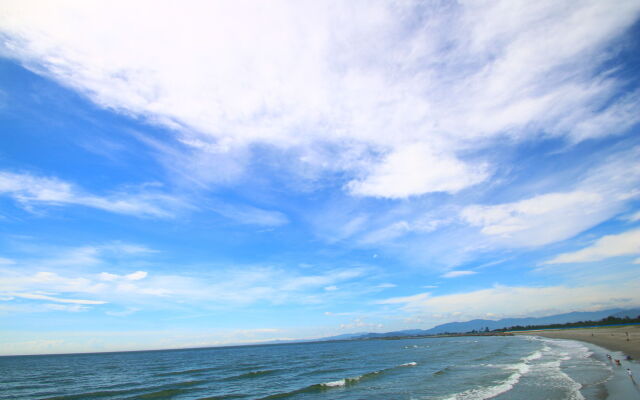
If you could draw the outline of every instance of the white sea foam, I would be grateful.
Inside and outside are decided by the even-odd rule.
[[[342,387],[354,384],[365,378],[369,378],[373,376],[377,375],[394,368],[407,367],[411,366],[415,366],[418,364],[415,362],[411,362],[407,363],[401,364],[395,367],[369,372],[358,376],[345,378],[320,384],[320,386],[329,388],[332,387]]]
[[[519,381],[522,375],[519,371],[512,374],[504,381],[497,385],[477,388],[472,389],[453,395],[445,400],[484,400],[493,398],[512,389]]]
[[[321,386],[330,387],[342,387],[346,385],[346,379],[340,379],[340,380],[323,383],[322,382]]]
[[[539,359],[542,357],[542,352],[540,351],[536,351],[531,354],[523,358],[524,361],[531,361]]]
[[[493,398],[512,389],[519,382],[521,377],[530,371],[530,366],[525,362],[521,363],[499,365],[499,367],[508,370],[514,370],[515,372],[508,376],[504,381],[492,386],[485,386],[468,390],[454,395],[445,400],[484,400]]]
[[[540,348],[521,358],[520,363],[510,364],[482,364],[483,367],[498,368],[509,373],[507,377],[491,385],[479,386],[448,396],[445,400],[481,400],[492,399],[512,390],[517,391],[516,385],[530,385],[541,381],[550,391],[550,395],[561,395],[562,398],[570,400],[585,400],[581,391],[583,385],[567,373],[578,371],[576,376],[581,376],[579,369],[591,361],[585,360],[593,354],[589,348],[578,342],[540,338],[541,344]],[[604,365],[610,369],[610,367],[601,362],[594,360],[597,365]],[[602,382],[595,381],[588,384],[597,384]],[[522,380],[525,375],[527,380]],[[566,370],[573,367],[574,369]]]
[[[550,360],[536,365],[537,372],[543,375],[548,384],[555,382],[558,387],[569,389],[568,400],[584,400],[584,397],[580,391],[582,385],[574,380],[561,369],[563,363],[572,359],[581,359],[589,357],[592,353],[587,347],[578,342],[561,340],[547,339],[540,339],[545,342],[542,352],[543,357]]]

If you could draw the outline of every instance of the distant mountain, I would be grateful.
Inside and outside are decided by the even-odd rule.
[[[611,316],[619,318],[623,318],[627,317],[634,318],[640,316],[640,308],[636,308],[636,309],[625,310],[611,315]]]
[[[607,317],[612,316],[623,318],[627,316],[632,317],[637,317],[640,313],[640,308],[633,309],[612,309],[590,312],[574,312],[543,317],[521,318],[511,318],[501,319],[496,321],[492,320],[479,319],[463,322],[454,322],[443,324],[427,330],[418,329],[397,331],[382,333],[366,333],[346,335],[340,339],[369,339],[402,336],[408,336],[431,335],[447,333],[463,333],[475,330],[482,331],[486,329],[492,330],[506,328],[516,326],[558,324],[582,321],[597,321]],[[323,338],[323,340],[339,340],[337,336],[332,338]]]
[[[614,316],[623,317],[627,315],[636,317],[640,313],[640,309],[625,310],[621,309],[610,309],[601,311],[589,312],[574,312],[543,317],[529,318],[511,318],[501,319],[496,321],[479,319],[465,322],[455,322],[440,325],[425,331],[425,334],[438,334],[446,332],[455,333],[459,333],[468,332],[474,330],[483,330],[488,327],[491,330],[518,326],[536,325],[557,324],[582,321],[597,321],[610,316]]]

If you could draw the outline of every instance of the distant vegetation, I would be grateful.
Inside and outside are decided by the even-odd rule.
[[[583,321],[568,323],[564,323],[541,325],[514,326],[493,330],[493,332],[518,331],[528,330],[551,329],[573,328],[605,326],[612,325],[625,324],[640,323],[640,314],[636,318],[626,317],[618,317],[610,316],[597,321]],[[471,333],[475,333],[473,330]]]

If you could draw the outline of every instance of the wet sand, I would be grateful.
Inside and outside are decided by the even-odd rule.
[[[551,338],[577,340],[594,344],[610,350],[619,351],[634,358],[636,360],[640,360],[640,325],[633,325],[631,326],[609,327],[585,328],[550,330],[542,330],[518,332],[513,332],[514,334],[523,335],[533,335]]]

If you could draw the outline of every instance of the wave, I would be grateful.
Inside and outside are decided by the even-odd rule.
[[[407,363],[399,365],[399,367],[415,366],[418,364],[415,362],[410,362],[408,363]]]
[[[249,379],[258,377],[275,373],[281,370],[277,369],[273,369],[271,370],[264,370],[252,371],[229,377],[222,379],[223,381],[236,380]]]
[[[330,389],[347,387],[358,383],[364,380],[372,378],[397,368],[404,368],[418,365],[416,362],[409,362],[392,367],[370,372],[354,377],[349,377],[323,383],[310,385],[299,389],[287,392],[278,393],[258,399],[259,400],[268,400],[284,398],[300,394],[307,393],[322,392]]]
[[[529,369],[526,364],[522,363],[523,364],[516,364],[511,367],[517,371],[508,376],[507,379],[495,385],[476,388],[467,390],[463,392],[455,394],[445,400],[483,400],[490,399],[510,390],[518,383],[520,379]]]
[[[539,359],[543,356],[543,352],[538,350],[523,358],[522,360],[527,361],[531,361]]]
[[[522,358],[520,363],[512,364],[486,364],[487,367],[499,368],[513,372],[505,379],[493,385],[476,387],[450,396],[445,400],[483,400],[493,398],[513,389],[523,376],[534,370],[538,373],[544,370],[545,382],[550,385],[550,380],[556,380],[557,384],[569,391],[566,395],[568,400],[585,400],[580,391],[582,385],[574,380],[561,370],[561,363],[571,358],[570,353],[577,353],[583,357],[589,355],[588,349],[580,345],[563,343],[557,346],[557,341],[545,341],[549,344],[553,344],[553,348],[546,344],[541,348]],[[539,360],[551,356],[553,361],[540,362]]]
[[[432,375],[436,376],[445,374],[451,370],[452,370],[452,366],[447,366],[433,373]]]

